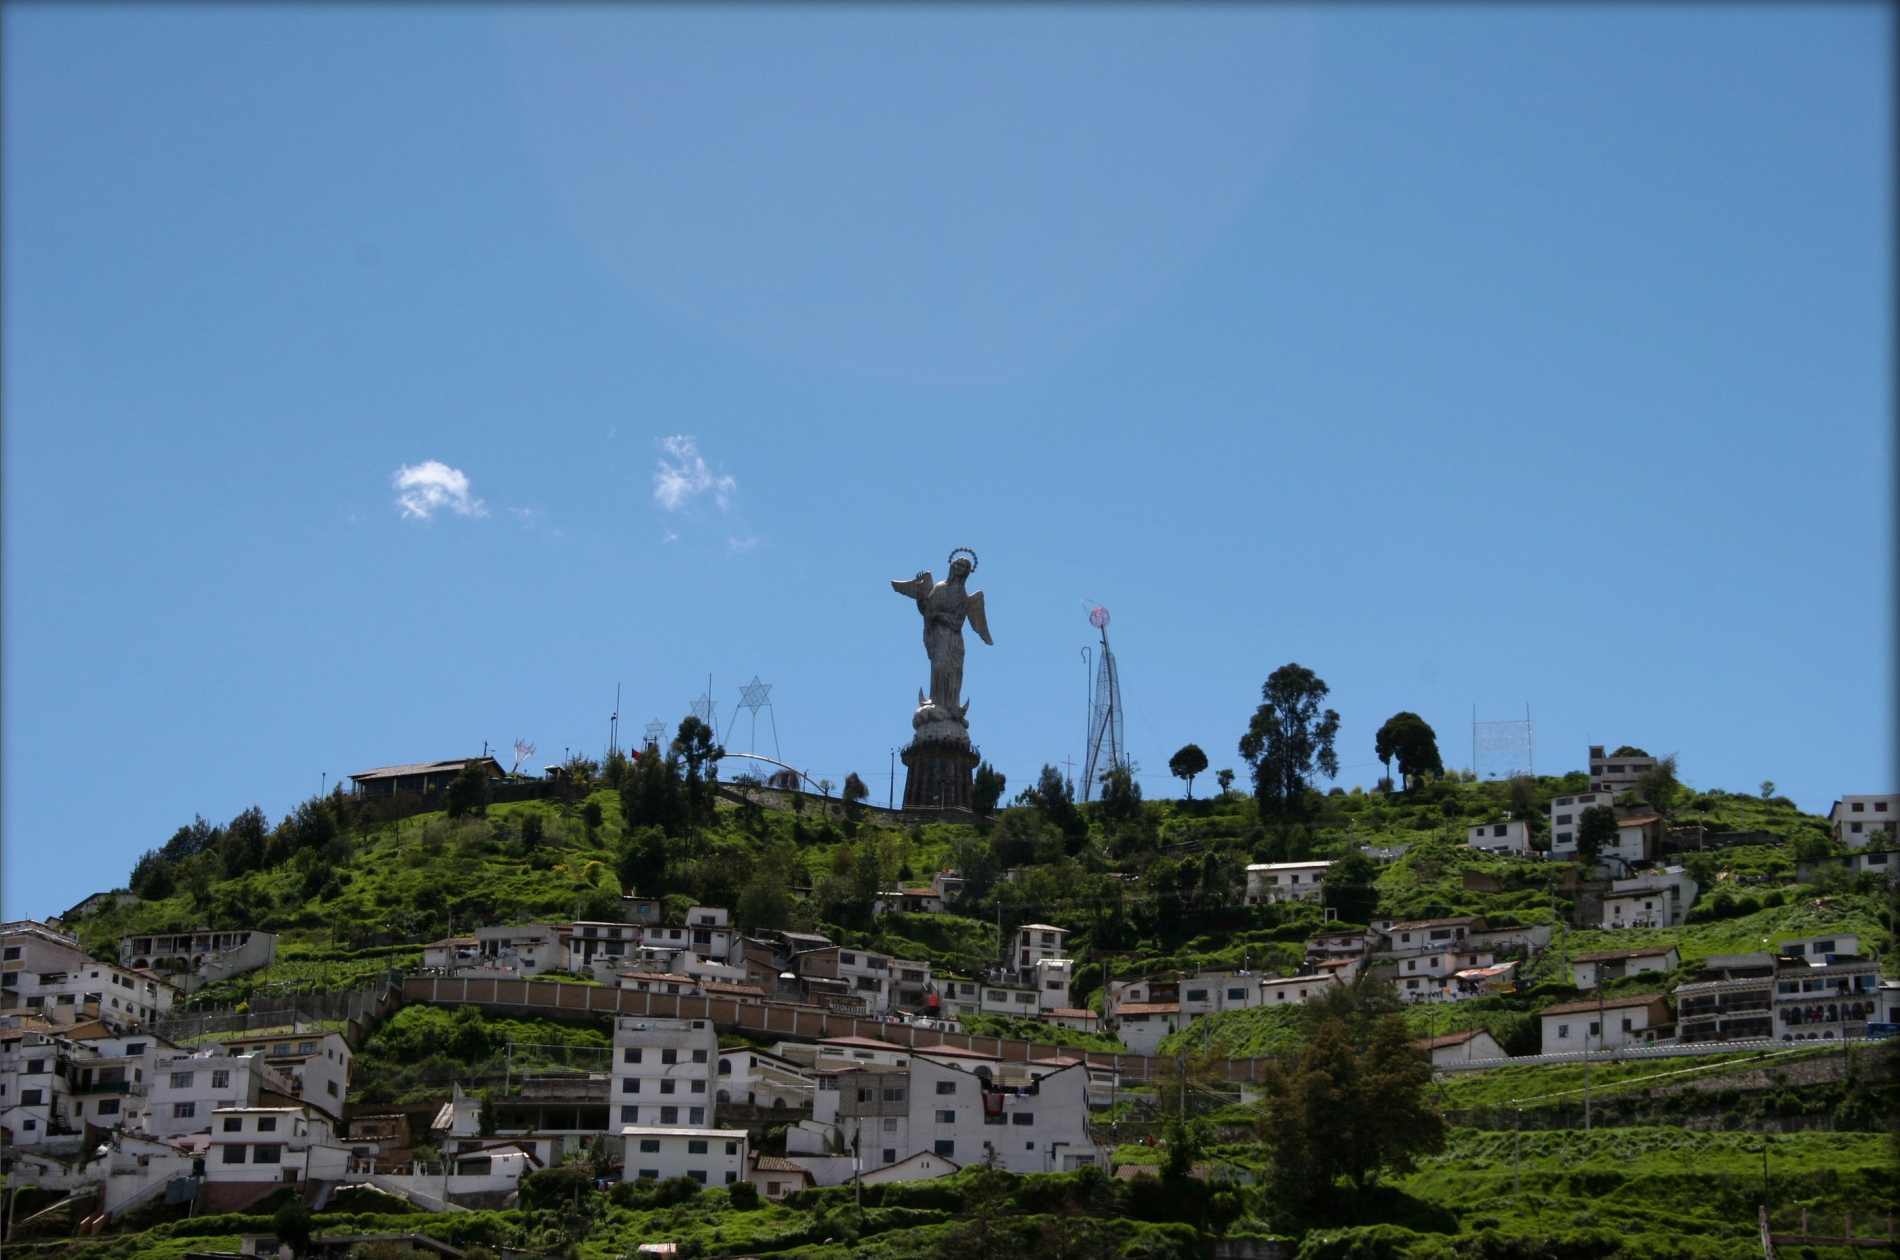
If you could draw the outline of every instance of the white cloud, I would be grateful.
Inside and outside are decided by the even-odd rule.
[[[715,475],[698,450],[695,438],[685,435],[674,435],[658,439],[658,446],[672,459],[660,458],[658,471],[653,475],[655,505],[665,511],[678,512],[686,510],[709,492],[715,505],[722,513],[730,509],[737,482],[729,475]]]
[[[480,517],[487,514],[482,500],[470,498],[470,483],[466,474],[439,461],[429,460],[415,466],[402,465],[392,477],[392,483],[399,492],[395,500],[405,518],[431,519],[436,511],[446,509],[462,516]]]

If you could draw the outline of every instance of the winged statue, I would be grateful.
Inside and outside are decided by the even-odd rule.
[[[960,703],[964,655],[962,628],[965,620],[985,643],[993,645],[987,622],[983,592],[967,592],[965,582],[976,566],[975,552],[960,548],[950,554],[948,577],[937,583],[929,571],[921,571],[910,580],[891,580],[893,591],[914,599],[924,620],[924,644],[930,663],[930,685],[927,697],[920,688],[918,712],[912,721],[920,730],[930,723],[949,721],[967,729],[967,703]]]

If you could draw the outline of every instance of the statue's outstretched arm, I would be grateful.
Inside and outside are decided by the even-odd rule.
[[[909,580],[891,580],[893,591],[915,599],[922,599],[929,595],[934,585],[932,574],[926,570]]]
[[[987,624],[984,595],[981,591],[968,594],[965,601],[965,613],[972,628],[985,643],[994,646]]]

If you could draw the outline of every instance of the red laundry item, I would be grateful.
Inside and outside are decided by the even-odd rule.
[[[1004,1107],[1004,1096],[999,1093],[983,1093],[983,1102],[985,1115],[991,1117],[1003,1115]]]

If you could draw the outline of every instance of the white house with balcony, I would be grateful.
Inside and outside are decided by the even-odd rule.
[[[1696,899],[1699,887],[1680,865],[1663,870],[1643,872],[1629,878],[1614,880],[1609,893],[1604,896],[1601,926],[1607,929],[1628,927],[1661,928],[1681,926]]]
[[[274,1105],[295,1106],[292,1082],[262,1055],[225,1053],[210,1049],[191,1052],[152,1052],[149,1089],[143,1127],[148,1134],[164,1137],[211,1130],[215,1113],[222,1108],[251,1108]]]
[[[622,1017],[615,1019],[610,1105],[615,1124],[621,1128],[701,1128],[712,1123],[716,1084],[717,1034],[710,1020]]]
[[[188,994],[207,984],[270,965],[276,958],[277,936],[273,933],[248,928],[223,930],[202,928],[186,933],[137,934],[123,937],[120,946],[120,965],[128,970],[154,970]]]
[[[1003,1084],[1001,1066],[918,1053],[902,1064],[865,1064],[819,1073],[812,1123],[788,1132],[788,1155],[810,1168],[819,1184],[839,1184],[854,1172],[891,1168],[923,1151],[959,1165],[986,1160],[1017,1173],[1066,1171],[1089,1165],[1105,1168],[1107,1152],[1093,1144],[1088,1129],[1088,1073],[1078,1061],[1044,1064],[1038,1077],[1019,1084]]]
[[[1838,843],[1850,849],[1860,849],[1877,840],[1888,845],[1895,839],[1896,822],[1900,822],[1900,794],[1845,796],[1833,804],[1827,819]]]
[[[809,1067],[767,1051],[745,1047],[734,1047],[717,1051],[715,1104],[741,1104],[776,1110],[811,1108],[814,1089]]]
[[[183,994],[178,987],[158,975],[95,959],[84,952],[75,936],[46,923],[28,920],[0,925],[0,1010],[37,1016],[58,1023],[74,1023],[91,1016],[122,1024],[150,1020],[167,1011]]]
[[[1590,784],[1592,792],[1601,792],[1614,796],[1634,789],[1643,774],[1655,768],[1659,763],[1659,759],[1644,753],[1633,751],[1612,755],[1605,753],[1604,746],[1589,746]]]
[[[262,1183],[294,1183],[307,1180],[341,1180],[348,1168],[352,1152],[336,1143],[329,1119],[302,1106],[249,1108],[243,1107],[218,1108],[211,1116],[211,1137],[206,1158],[206,1177],[213,1185],[237,1182]]]
[[[335,1119],[340,1119],[353,1070],[354,1052],[342,1035],[334,1032],[294,1031],[263,1035],[252,1033],[232,1036],[222,1044],[228,1054],[262,1056],[271,1068],[289,1080],[291,1096]]]
[[[566,969],[567,957],[560,926],[549,923],[531,923],[515,925],[479,927],[474,934],[477,940],[477,953],[474,963],[457,968],[456,974],[460,976],[510,978],[530,978],[543,972]]]
[[[1549,808],[1549,818],[1553,854],[1574,853],[1582,812],[1595,807],[1614,808],[1614,794],[1607,791],[1592,791],[1554,797]]]
[[[1257,863],[1246,866],[1245,904],[1266,904],[1289,899],[1316,900],[1321,897],[1324,876],[1332,864],[1329,860],[1299,862]]]

